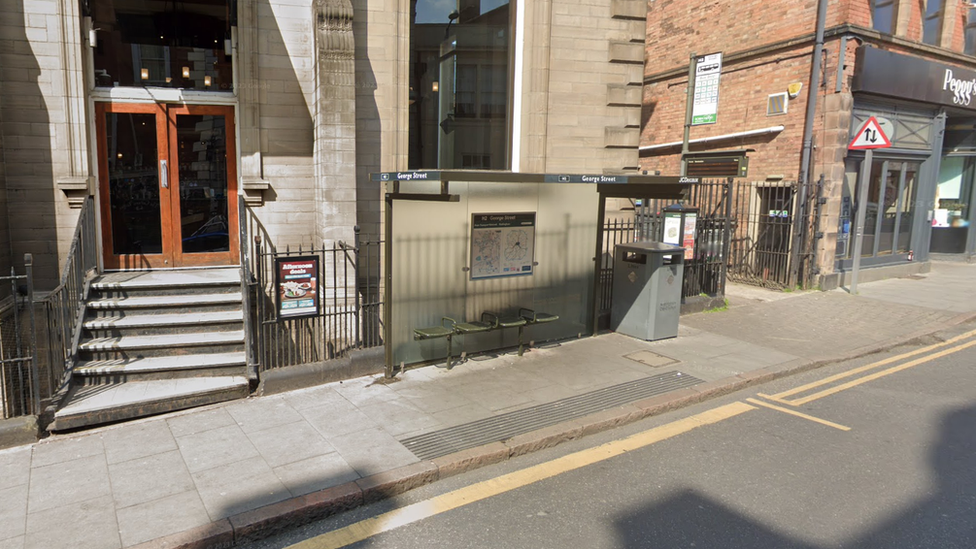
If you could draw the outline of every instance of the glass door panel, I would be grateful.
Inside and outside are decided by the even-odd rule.
[[[112,251],[117,255],[140,254],[161,254],[163,250],[161,217],[156,115],[151,113],[109,113],[104,113],[105,119],[106,149],[103,153],[108,167],[109,200],[111,213]]]
[[[904,163],[905,168],[902,173],[903,183],[900,193],[898,205],[898,217],[896,253],[908,253],[911,248],[911,237],[916,211],[916,198],[919,163]]]
[[[228,227],[226,121],[223,115],[177,115],[176,122],[179,167],[180,225],[182,254],[216,252],[226,252],[230,250],[230,239]]]
[[[96,108],[97,134],[99,153],[99,197],[102,232],[103,261],[106,269],[143,269],[236,264],[238,260],[236,158],[232,107],[143,104],[117,104],[97,103]]]

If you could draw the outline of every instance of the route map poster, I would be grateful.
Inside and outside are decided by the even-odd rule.
[[[296,257],[275,258],[275,266],[278,313],[279,320],[316,316],[319,308],[319,289],[317,284],[319,268],[319,261],[317,256],[308,256]]]
[[[472,215],[471,250],[470,274],[472,280],[479,279],[532,274],[534,265],[535,212],[529,213],[478,213]]]

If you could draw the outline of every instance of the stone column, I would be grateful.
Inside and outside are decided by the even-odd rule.
[[[319,239],[329,242],[337,240],[352,241],[356,217],[356,122],[355,49],[352,26],[353,10],[350,0],[315,0],[313,7],[315,26],[315,73],[313,118],[317,211],[316,233]]]

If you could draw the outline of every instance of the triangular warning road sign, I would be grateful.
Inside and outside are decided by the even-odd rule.
[[[885,148],[891,147],[891,143],[885,134],[876,118],[872,115],[864,124],[849,145],[849,150],[855,150]]]

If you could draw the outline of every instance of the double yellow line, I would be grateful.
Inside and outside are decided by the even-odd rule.
[[[773,395],[758,393],[758,396],[768,400],[792,406],[799,406],[851,388],[966,349],[976,345],[976,339],[963,343],[959,343],[976,336],[976,330],[972,330],[943,342],[923,347],[907,353],[891,357]],[[926,355],[916,359],[811,393],[813,390],[828,386],[845,379],[914,357],[919,355]],[[805,395],[798,398],[788,398],[797,395]]]
[[[335,549],[365,540],[382,533],[571,471],[579,469],[671,438],[703,426],[712,425],[760,407],[775,410],[844,431],[851,428],[793,410],[748,397],[745,402],[734,402],[618,440],[563,456],[559,458],[468,486],[363,520],[293,545],[290,549]],[[756,394],[767,400],[791,406],[798,406],[900,371],[976,346],[976,339],[965,341],[976,336],[976,329],[945,341],[863,366],[773,395]],[[903,361],[920,355],[925,356],[836,385],[830,385],[866,372]],[[825,386],[831,387],[810,393]],[[789,397],[807,394],[798,398]]]

